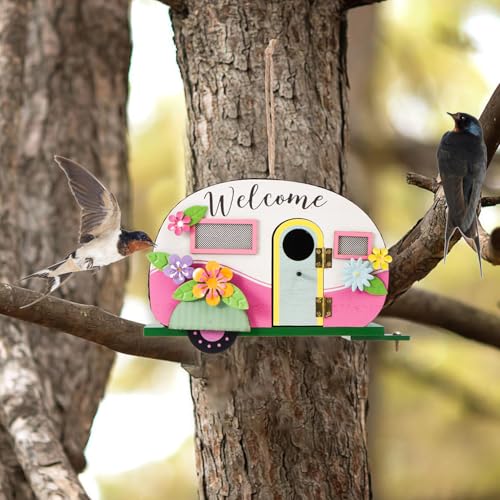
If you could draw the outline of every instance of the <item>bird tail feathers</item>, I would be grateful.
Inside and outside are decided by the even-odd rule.
[[[476,252],[478,256],[479,266],[480,270],[480,274],[481,278],[483,277],[482,264],[481,250],[479,236],[477,233],[473,239],[475,247]]]
[[[49,295],[56,290],[66,282],[68,281],[70,277],[75,274],[70,272],[71,273],[62,274],[58,276],[48,276],[40,274],[47,270],[43,270],[27,277],[23,279],[25,279],[31,276],[36,277],[43,278],[47,280],[47,288],[45,293],[34,301],[33,301],[19,308],[22,309],[29,307],[37,303]]]
[[[445,264],[446,260],[446,259],[449,247],[449,242],[451,239],[457,228],[451,220],[450,215],[448,209],[447,215],[445,233],[444,253],[444,257],[443,260]]]
[[[66,259],[63,260],[44,269],[38,271],[26,276],[22,277],[18,282],[19,282],[32,278],[42,278],[47,279],[50,277],[50,273],[53,271],[57,270],[60,266],[66,262]]]
[[[478,226],[477,215],[472,224],[467,231],[463,231],[460,227],[454,225],[450,218],[449,214],[448,212],[446,223],[445,235],[444,258],[444,262],[446,262],[446,258],[448,251],[449,246],[449,242],[455,231],[458,229],[461,234],[464,238],[471,239],[474,243],[475,250],[478,256],[480,272],[480,276],[483,277],[482,266],[481,250],[479,237],[478,230]]]
[[[460,231],[464,237],[470,239],[474,242],[475,250],[478,256],[480,272],[481,279],[483,277],[482,266],[481,250],[479,236],[477,215],[476,215],[471,225],[467,231],[462,231],[460,228]]]

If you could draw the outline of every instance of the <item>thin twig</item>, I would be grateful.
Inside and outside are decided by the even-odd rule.
[[[277,39],[271,39],[265,51],[265,95],[266,117],[268,152],[268,160],[269,178],[273,179],[276,178],[275,171],[275,154],[276,150],[275,137],[275,111],[274,104],[273,81],[274,70],[273,63],[273,55]]]
[[[440,185],[440,184],[436,179],[428,177],[424,175],[419,174],[410,172],[407,175],[406,179],[408,184],[424,189],[433,193],[436,193]]]
[[[479,222],[478,229],[482,259],[495,265],[500,265],[500,236],[500,228],[495,229],[491,236]],[[419,174],[407,173],[407,182],[410,184],[434,193],[438,191],[440,185],[439,180]],[[500,203],[500,196],[494,197],[485,197],[481,198],[480,203],[482,207],[489,207],[494,206]],[[467,244],[475,251],[474,240],[466,239]]]
[[[440,186],[440,182],[436,179],[417,173],[409,172],[406,177],[407,183],[431,192],[436,193]],[[495,206],[500,204],[500,196],[489,196],[485,197],[482,197],[480,203],[482,207],[488,207]]]

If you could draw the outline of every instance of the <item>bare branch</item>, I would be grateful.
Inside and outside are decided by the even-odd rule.
[[[483,130],[484,138],[487,148],[487,157],[488,165],[492,160],[494,155],[497,150],[500,143],[500,85],[498,85],[487,104],[480,118],[480,120]]]
[[[410,290],[403,295],[393,304],[384,310],[383,315],[405,319],[414,322],[431,326],[436,326],[453,332],[465,338],[479,342],[493,347],[500,348],[500,317],[496,315],[478,309],[456,300],[427,291],[415,288]]]
[[[143,336],[143,329],[144,325],[123,319],[94,306],[83,305],[52,297],[48,297],[30,308],[20,309],[21,306],[35,299],[41,295],[29,290],[0,282],[0,314],[23,320],[43,326],[60,330],[67,333],[104,346],[115,351],[132,355],[181,363],[189,365],[197,365],[199,361],[199,354],[186,337],[151,338]]]
[[[489,197],[483,197],[481,200],[481,206],[484,207],[488,207],[495,206],[499,204],[500,204],[500,196],[493,196]]]
[[[429,191],[433,193],[436,193],[440,185],[437,179],[431,178],[424,175],[419,174],[411,172],[407,174],[407,183]]]
[[[483,259],[487,261],[496,265],[500,265],[500,227],[495,228],[490,235],[480,225],[479,230],[479,235],[481,246]]]
[[[500,228],[495,229],[491,237],[479,222],[479,228],[478,226],[482,258],[494,265],[500,265],[500,239],[499,235]],[[423,175],[412,173],[407,173],[407,182],[410,184],[435,193],[439,190],[440,184],[437,180]],[[494,206],[500,203],[500,197],[483,197],[481,200],[481,206]],[[475,251],[475,247],[473,244],[472,240],[466,240],[469,246]],[[494,233],[496,236],[492,237]]]
[[[440,186],[439,180],[423,175],[417,173],[409,172],[407,175],[407,183],[431,192],[436,193]],[[482,207],[488,207],[495,206],[500,204],[500,196],[489,196],[485,197],[482,197],[480,203]]]
[[[422,279],[439,263],[443,256],[444,244],[444,234],[446,211],[446,203],[442,189],[437,189],[433,204],[420,221],[389,250],[394,260],[391,269],[391,282],[388,299],[386,303],[388,306],[404,293],[417,281]],[[489,101],[480,118],[488,151],[488,161],[490,161],[500,141],[500,91],[500,84]],[[480,236],[483,246],[483,258],[494,264],[500,264],[500,260],[496,258],[497,238],[493,242],[484,230],[480,227]],[[450,248],[460,239],[456,236],[450,242]]]

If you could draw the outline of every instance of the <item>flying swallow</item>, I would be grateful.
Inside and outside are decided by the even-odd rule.
[[[34,277],[45,279],[48,285],[48,289],[44,295],[36,300],[22,307],[28,307],[41,300],[58,288],[77,272],[88,271],[97,271],[102,267],[121,260],[138,251],[148,249],[155,245],[146,233],[139,231],[127,231],[121,228],[121,212],[115,196],[92,174],[84,167],[69,159],[59,156],[54,156],[55,161],[67,176],[68,183],[73,195],[81,210],[79,241],[80,246],[63,260],[46,268],[22,278],[22,280]]]
[[[449,242],[457,228],[464,238],[472,239],[479,259],[480,273],[482,277],[481,251],[478,230],[477,210],[481,195],[481,190],[486,173],[487,161],[487,153],[480,122],[474,117],[466,113],[459,112],[455,113],[448,113],[453,119],[455,123],[454,129],[444,134],[439,145],[437,153],[438,165],[448,209],[445,233],[444,256],[444,262],[448,252]]]

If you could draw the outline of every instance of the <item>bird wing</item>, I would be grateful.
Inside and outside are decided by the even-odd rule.
[[[450,217],[450,221],[457,227],[461,225],[466,209],[466,203],[464,197],[464,179],[467,173],[467,162],[458,158],[452,154],[450,150],[446,148],[443,140],[438,151],[438,165]]]
[[[108,231],[119,230],[121,223],[121,212],[116,199],[112,193],[105,188],[99,180],[84,167],[69,159],[59,156],[55,156],[55,160],[67,176],[70,188],[81,210],[80,234],[79,239],[80,243],[86,243]]]
[[[444,191],[452,222],[465,234],[474,223],[480,198],[482,186],[486,172],[486,147],[483,140],[479,140],[471,135],[464,135],[448,132],[443,137],[438,150],[438,163]]]
[[[486,148],[483,142],[483,154],[474,161],[469,161],[467,166],[468,168],[467,176],[464,180],[464,189],[465,211],[463,218],[463,223],[461,229],[465,232],[469,230],[473,224],[476,218],[478,205],[480,201],[482,187],[486,173]]]

